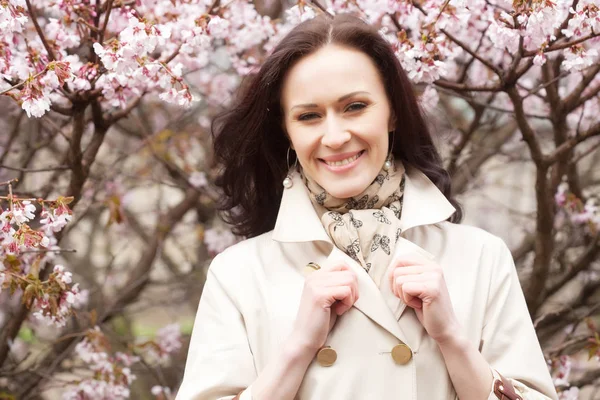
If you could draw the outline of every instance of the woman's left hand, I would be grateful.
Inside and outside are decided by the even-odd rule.
[[[429,259],[417,254],[411,254],[394,259],[388,270],[388,276],[392,292],[409,306],[413,308],[419,320],[431,337],[439,344],[455,337],[459,331],[459,324],[453,309],[441,266]]]

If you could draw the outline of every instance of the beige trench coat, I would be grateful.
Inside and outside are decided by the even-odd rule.
[[[451,400],[457,398],[440,352],[434,340],[429,337],[411,309],[393,295],[387,282],[378,287],[361,266],[332,244],[311,203],[301,178],[295,173],[292,188],[284,190],[275,230],[237,244],[217,256],[210,266],[195,320],[183,381],[176,400],[230,399],[247,387],[239,399],[251,399],[252,384],[291,332],[303,289],[305,265],[312,261],[322,265],[334,260],[344,260],[359,276],[359,299],[351,309],[338,319],[326,342],[338,353],[333,366],[323,367],[316,360],[309,366],[297,395],[300,400],[356,399]],[[480,229],[445,222],[455,209],[425,175],[413,168],[408,168],[401,224],[403,234],[395,249],[396,255],[417,251],[431,256],[442,266],[454,310],[468,338],[481,352],[492,368],[513,381],[526,400],[557,398],[548,370],[529,315],[510,252],[502,240]],[[403,341],[413,352],[412,358],[405,366],[394,363],[390,349]]]

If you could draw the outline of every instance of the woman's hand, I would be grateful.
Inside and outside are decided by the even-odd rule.
[[[388,277],[393,293],[405,303],[414,309],[419,320],[431,337],[439,343],[447,341],[460,332],[459,324],[453,309],[447,288],[442,269],[437,263],[418,254],[412,254],[395,259],[390,266],[388,272]]]
[[[292,341],[305,351],[315,352],[325,344],[326,339],[338,316],[342,315],[351,308],[359,297],[358,290],[358,281],[356,273],[343,263],[338,263],[324,267],[309,274],[306,278],[299,308],[294,325],[292,336]]]

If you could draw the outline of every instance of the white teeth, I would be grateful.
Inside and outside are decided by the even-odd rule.
[[[362,153],[361,151],[354,156],[340,161],[335,161],[327,162],[325,163],[331,166],[341,166],[346,165],[354,161],[359,158]]]

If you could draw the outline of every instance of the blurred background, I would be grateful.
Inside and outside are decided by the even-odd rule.
[[[210,259],[239,240],[219,218],[214,205],[221,195],[213,182],[217,167],[211,158],[211,119],[232,104],[237,89],[261,64],[278,40],[299,22],[322,13],[353,12],[378,27],[389,40],[412,81],[453,182],[453,189],[465,210],[464,224],[475,225],[503,238],[511,248],[534,324],[561,399],[599,399],[600,231],[600,63],[600,11],[594,1],[492,1],[466,0],[240,1],[11,0],[0,4],[0,255],[0,399],[173,399],[182,377],[192,325]]]

